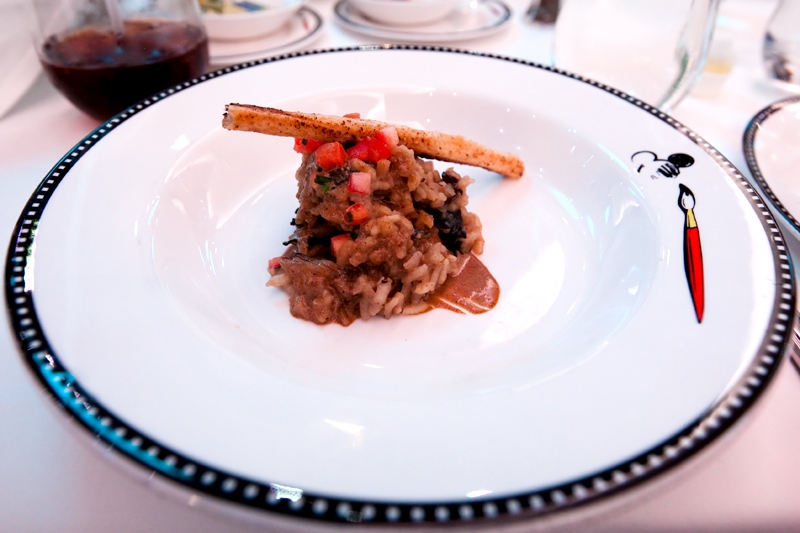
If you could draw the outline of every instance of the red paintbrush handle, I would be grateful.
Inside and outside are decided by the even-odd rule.
[[[685,228],[684,241],[685,269],[688,282],[698,321],[702,322],[704,307],[704,279],[702,254],[699,231],[697,227]]]

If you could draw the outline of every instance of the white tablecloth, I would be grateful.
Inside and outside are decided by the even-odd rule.
[[[247,532],[264,530],[264,524],[239,515],[144,475],[144,471],[121,460],[61,413],[28,372],[20,358],[7,325],[0,328],[0,531],[18,532],[33,531],[118,532],[149,531],[197,532],[210,531]],[[721,439],[668,474],[605,501],[545,521],[511,524],[513,530],[670,531],[800,531],[800,375],[791,363],[786,362],[756,406]],[[791,93],[770,84],[762,68],[761,54],[765,25],[775,4],[774,0],[723,0],[715,37],[716,43],[727,43],[733,50],[734,67],[718,90],[695,90],[672,114],[711,143],[748,176],[741,146],[742,133],[752,115],[768,104]],[[8,239],[25,201],[53,164],[98,123],[76,111],[41,75],[24,96],[0,121],[0,232]],[[524,20],[525,1],[509,3],[515,11],[510,28],[488,38],[451,45],[549,63],[551,29]],[[343,31],[332,18],[332,0],[311,0],[310,6],[326,20],[322,36],[309,47],[323,48],[380,42]],[[309,525],[290,522],[286,525],[304,528]]]

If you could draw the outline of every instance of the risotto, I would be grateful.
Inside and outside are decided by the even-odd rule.
[[[360,318],[417,314],[434,307],[454,308],[435,297],[437,289],[462,271],[474,255],[483,253],[484,241],[478,216],[468,211],[467,187],[473,180],[450,169],[440,173],[429,160],[421,159],[402,142],[395,127],[387,125],[370,136],[356,140],[318,140],[306,137],[296,137],[294,149],[303,156],[296,174],[299,206],[291,223],[295,230],[284,244],[288,247],[281,256],[270,260],[267,286],[283,288],[288,294],[292,315],[319,324],[338,323],[345,326]],[[491,303],[473,308],[480,312],[491,308]],[[486,270],[487,280],[497,286]]]

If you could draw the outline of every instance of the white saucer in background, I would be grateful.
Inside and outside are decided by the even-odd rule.
[[[261,8],[251,11],[229,13],[225,12],[203,12],[201,16],[207,32],[209,39],[216,41],[234,41],[251,40],[271,34],[287,23],[308,0],[278,0],[274,2],[265,2],[261,4]]]
[[[744,134],[743,147],[747,163],[755,179],[774,209],[783,217],[783,222],[790,226],[794,238],[800,238],[800,182],[798,181],[800,165],[800,152],[797,147],[800,146],[800,96],[794,96],[780,100],[767,107],[754,116]]]
[[[746,161],[757,186],[769,204],[785,236],[791,254],[796,265],[800,258],[800,186],[798,182],[800,163],[800,119],[800,96],[796,95],[778,101],[759,111],[751,120],[743,135],[743,149]],[[796,367],[800,370],[800,356],[793,350],[791,355]]]
[[[296,50],[318,37],[323,24],[320,15],[310,7],[303,7],[297,11],[287,23],[273,33],[249,40],[237,41],[221,41],[209,40],[210,63],[215,66],[224,66],[249,61]]]
[[[499,0],[484,0],[466,3],[442,19],[432,23],[409,26],[400,26],[385,24],[370,18],[357,9],[350,0],[341,0],[334,6],[334,12],[340,25],[349,30],[365,35],[407,43],[436,43],[460,41],[488,36],[504,28],[511,19],[511,9]]]

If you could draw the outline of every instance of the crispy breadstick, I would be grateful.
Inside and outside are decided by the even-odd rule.
[[[337,141],[341,142],[356,141],[375,136],[377,132],[391,124],[378,121],[298,112],[290,112],[250,105],[232,103],[227,105],[222,124],[228,130],[249,131],[279,136],[302,137],[325,142]],[[450,162],[480,167],[517,180],[523,175],[524,165],[520,158],[511,154],[497,151],[463,137],[414,129],[406,126],[394,125],[401,143],[411,149],[419,156]]]

